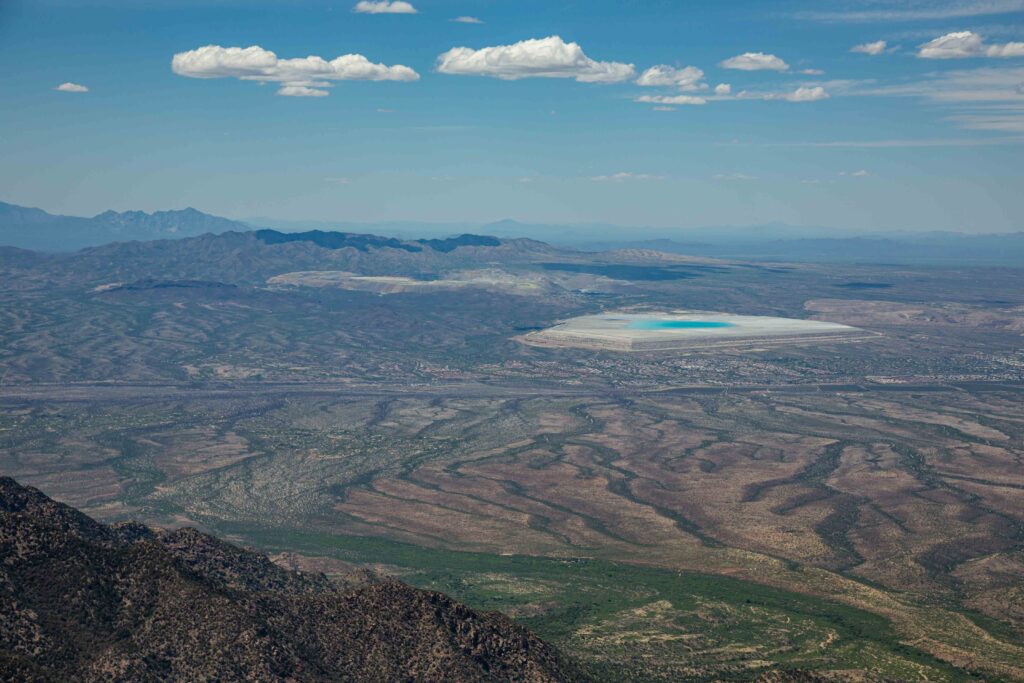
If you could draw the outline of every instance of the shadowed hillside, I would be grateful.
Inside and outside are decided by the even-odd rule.
[[[582,678],[553,648],[497,613],[477,613],[438,593],[422,591],[391,580],[345,588],[320,575],[299,574],[279,568],[263,556],[231,546],[192,529],[162,532],[138,524],[104,525],[9,478],[0,478],[0,679],[12,681],[157,681],[180,680],[258,681],[574,681]]]

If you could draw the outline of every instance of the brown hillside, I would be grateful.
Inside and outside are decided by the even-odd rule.
[[[191,529],[164,532],[133,524],[108,527],[9,478],[0,478],[0,680],[39,681],[571,681],[582,678],[553,648],[497,613],[477,613],[441,594],[418,590],[391,580],[350,589],[339,588],[322,575],[303,575],[279,568],[262,555],[237,548]]]

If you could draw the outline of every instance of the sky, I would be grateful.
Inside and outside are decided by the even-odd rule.
[[[92,215],[105,210],[196,208],[216,215],[301,220],[362,221],[605,223],[673,229],[780,222],[843,231],[939,230],[998,232],[1024,229],[1024,0],[409,0],[0,0],[0,200],[73,215]]]

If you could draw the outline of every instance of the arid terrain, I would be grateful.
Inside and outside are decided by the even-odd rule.
[[[751,679],[770,671],[813,671],[836,680],[1024,680],[1024,485],[1020,477],[1024,443],[1024,291],[1018,269],[959,269],[701,262],[643,252],[574,253],[527,241],[433,247],[413,243],[330,247],[295,240],[279,244],[236,233],[221,236],[104,247],[61,258],[18,251],[1,262],[0,471],[105,521],[136,519],[163,527],[193,526],[269,552],[284,565],[341,575],[363,566],[512,617],[561,649],[595,677],[608,680]],[[872,333],[859,341],[635,352],[530,346],[517,338],[579,314],[678,309],[833,321]],[[413,286],[485,267],[516,275],[481,287]],[[317,271],[401,278],[402,286],[360,292]]]

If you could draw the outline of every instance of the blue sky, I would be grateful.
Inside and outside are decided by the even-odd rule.
[[[74,214],[93,214],[108,208],[153,210],[188,206],[230,217],[262,216],[303,220],[485,222],[503,218],[556,223],[598,222],[679,228],[780,222],[861,231],[946,229],[981,232],[1024,230],[1024,0],[650,1],[417,0],[356,9],[356,3],[315,0],[2,0],[0,21],[0,200]],[[285,60],[312,55],[323,59],[301,65]]]

